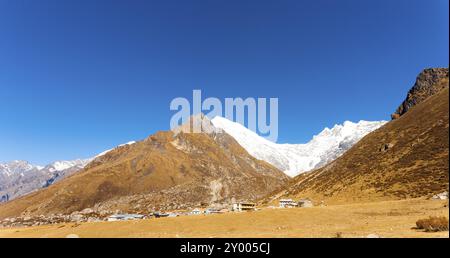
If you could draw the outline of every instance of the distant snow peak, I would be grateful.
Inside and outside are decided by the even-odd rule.
[[[137,142],[135,141],[129,141],[129,142],[122,144],[119,145],[114,148],[110,149],[107,150],[100,153],[93,158],[96,158],[100,157],[115,149],[123,146],[135,144]]]
[[[357,123],[346,121],[341,125],[335,125],[331,129],[326,128],[321,132],[313,137],[312,140],[305,144],[279,144],[269,141],[238,123],[234,122],[222,117],[217,116],[211,120],[214,126],[223,130],[236,139],[237,142],[253,156],[258,159],[263,160],[269,163],[283,171],[289,176],[293,177],[301,173],[323,166],[337,158],[350,148],[364,136],[380,127],[386,123],[386,121],[366,121],[362,120]]]
[[[82,169],[95,158],[103,155],[112,150],[112,149],[103,152],[93,158],[72,160],[68,161],[56,161],[45,166],[41,166],[33,165],[26,161],[17,160],[5,163],[0,163],[0,202],[12,200],[16,198],[41,188],[47,187],[58,181],[79,171]],[[117,146],[117,147],[134,144],[134,140]]]
[[[50,171],[52,172],[57,171],[61,171],[66,170],[71,168],[75,168],[75,167],[80,169],[85,167],[91,160],[92,162],[92,158],[87,158],[89,159],[79,159],[68,161],[57,161],[50,164],[45,167],[46,168]]]
[[[24,176],[26,173],[39,172],[45,173],[48,172],[55,172],[62,171],[76,167],[80,169],[89,163],[92,159],[78,159],[70,161],[56,161],[52,163],[45,166],[33,165],[26,161],[22,161],[16,160],[10,162],[4,163],[0,163],[0,174],[7,175],[7,176],[18,175]]]
[[[5,163],[0,163],[0,174],[7,175],[5,176],[10,176],[14,174],[22,173],[30,171],[34,169],[38,169],[41,167],[33,165],[26,161],[18,160],[16,160]]]

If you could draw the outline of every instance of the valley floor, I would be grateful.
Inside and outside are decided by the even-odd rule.
[[[267,208],[253,212],[187,216],[172,218],[164,218],[133,221],[84,223],[78,224],[73,223],[25,228],[6,228],[0,229],[0,237],[31,237],[42,238],[65,237],[71,234],[75,234],[80,237],[151,237],[262,237],[335,237],[339,231],[342,237],[365,237],[370,234],[388,238],[395,237],[449,237],[449,232],[429,233],[414,229],[416,220],[430,216],[449,216],[448,201],[441,201],[418,199],[376,202],[372,203],[338,205],[322,207],[282,209],[273,209]]]

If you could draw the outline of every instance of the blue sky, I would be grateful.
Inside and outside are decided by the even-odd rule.
[[[221,1],[217,0],[203,1],[88,1],[0,0],[0,162],[16,159],[28,160],[38,164],[45,164],[54,160],[89,157],[123,142],[141,139],[159,130],[168,130],[170,117],[174,112],[169,110],[169,103],[175,96],[191,98],[193,89],[201,89],[204,97],[279,97],[279,142],[301,143],[307,141],[325,127],[348,121],[387,119],[404,98],[419,72],[425,67],[448,67],[448,0],[330,1]]]

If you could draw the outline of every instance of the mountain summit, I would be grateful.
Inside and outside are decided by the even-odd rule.
[[[416,105],[422,102],[429,97],[448,87],[449,83],[449,72],[448,68],[428,68],[430,69],[425,69],[417,76],[416,81],[412,88],[409,90],[406,98],[397,109],[395,113],[391,115],[392,119],[398,118],[407,112],[411,108]]]
[[[284,172],[287,176],[294,177],[301,173],[324,166],[341,155],[367,134],[377,129],[386,123],[386,121],[362,121],[355,123],[347,121],[340,125],[335,125],[332,129],[326,128],[306,144],[278,144],[267,140],[240,124],[218,116],[211,120],[215,127],[222,129],[230,135],[253,156],[258,159],[266,161]]]

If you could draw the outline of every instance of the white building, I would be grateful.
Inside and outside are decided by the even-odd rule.
[[[110,221],[119,221],[128,220],[143,219],[144,217],[144,215],[134,214],[117,214],[109,216],[107,220]]]
[[[282,208],[289,208],[296,207],[298,206],[297,202],[296,202],[291,199],[281,199],[279,202],[279,207]]]
[[[209,208],[205,210],[204,213],[207,214],[217,214],[224,213],[218,209],[214,208]]]
[[[201,214],[201,210],[197,208],[196,208],[192,210],[191,213],[193,215],[200,215]]]
[[[233,206],[233,211],[240,211],[238,212],[245,211],[252,211],[256,210],[256,204],[254,203],[246,202],[243,202],[239,203],[234,203]]]

